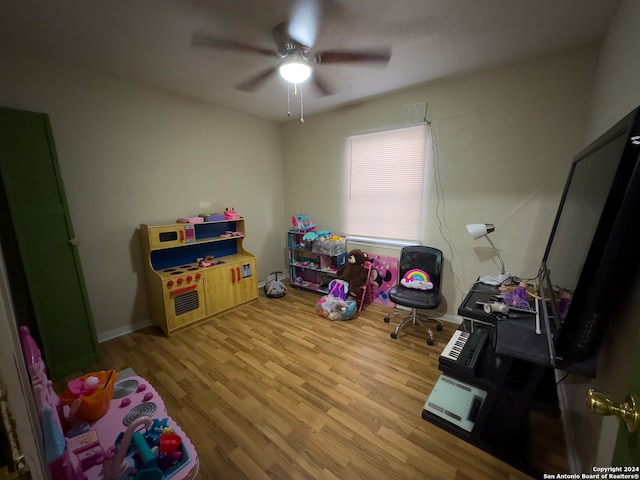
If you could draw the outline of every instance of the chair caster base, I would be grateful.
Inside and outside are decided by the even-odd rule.
[[[389,323],[390,322],[390,318],[391,317],[388,316],[384,317],[384,321],[385,323]]]
[[[443,326],[439,324],[436,326],[436,330],[438,331],[442,331],[443,330]]]
[[[391,338],[396,339],[398,338],[398,334],[394,332],[393,331],[390,335]]]
[[[433,346],[435,342],[434,341],[433,339],[427,339],[426,341],[427,345],[432,346]]]

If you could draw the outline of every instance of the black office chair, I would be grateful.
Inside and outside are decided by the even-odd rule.
[[[427,345],[434,345],[435,338],[432,329],[422,321],[427,320],[436,322],[436,330],[443,331],[443,325],[441,321],[418,313],[418,309],[435,309],[441,304],[441,295],[440,288],[442,272],[443,254],[439,249],[426,246],[408,246],[402,248],[400,257],[399,272],[399,279],[409,278],[408,284],[412,284],[411,277],[416,282],[424,281],[425,273],[429,276],[429,281],[433,284],[433,288],[426,290],[419,288],[411,288],[404,286],[401,282],[390,289],[389,294],[389,299],[396,304],[411,308],[411,312],[395,329],[391,334],[391,338],[396,339],[400,330],[410,324],[418,324],[425,328],[429,336],[427,340]],[[395,310],[383,319],[387,324],[390,320],[390,316],[407,315],[406,312]]]

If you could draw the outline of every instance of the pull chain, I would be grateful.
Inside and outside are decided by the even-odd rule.
[[[300,121],[304,124],[304,110],[303,99],[302,86],[298,86],[298,84],[293,84],[294,92],[294,96],[298,94],[298,90],[299,88],[300,100],[300,110],[301,114]],[[287,114],[290,118],[291,114],[291,84],[287,81]]]
[[[300,122],[303,123],[304,123],[304,114],[303,99],[303,95],[302,86],[300,86]]]

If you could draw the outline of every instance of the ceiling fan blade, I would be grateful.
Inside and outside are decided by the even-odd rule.
[[[383,66],[387,64],[391,57],[391,49],[381,49],[379,50],[347,51],[325,51],[316,53],[315,58],[316,63],[320,64],[335,63],[376,63]]]
[[[313,74],[312,79],[314,85],[320,94],[321,96],[325,96],[332,95],[333,91],[327,83],[322,77],[316,70]]]
[[[195,32],[192,37],[191,42],[193,46],[225,49],[259,54],[272,57],[276,57],[279,55],[273,50],[255,46],[229,39],[222,38],[211,35]]]
[[[246,80],[236,86],[235,88],[242,91],[248,92],[252,92],[256,90],[267,80],[276,72],[276,67],[271,67],[263,71],[250,77]]]
[[[315,43],[320,19],[320,10],[318,0],[297,0],[291,13],[288,28],[289,34],[292,39],[307,47],[313,47]]]

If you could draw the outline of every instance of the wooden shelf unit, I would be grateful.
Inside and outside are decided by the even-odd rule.
[[[287,235],[287,239],[289,262],[289,280],[290,286],[326,295],[328,285],[337,275],[338,270],[346,264],[346,242],[332,242],[335,244],[324,243],[320,241],[304,240],[305,231],[290,230]]]

